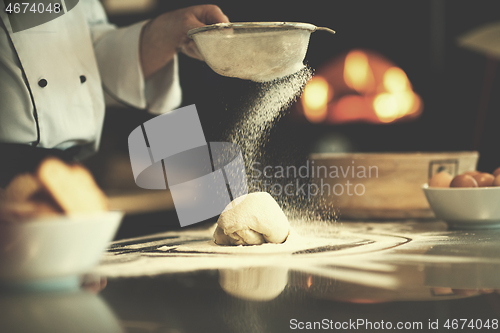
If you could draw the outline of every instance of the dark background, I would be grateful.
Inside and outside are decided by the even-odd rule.
[[[297,111],[293,105],[273,131],[267,150],[304,157],[326,134],[339,134],[349,138],[354,150],[363,152],[384,151],[443,151],[480,150],[479,170],[492,172],[500,163],[499,145],[500,133],[497,128],[500,124],[500,81],[496,75],[496,61],[490,60],[489,72],[493,79],[492,90],[487,102],[485,125],[480,131],[475,130],[481,93],[484,89],[485,75],[488,61],[486,56],[457,46],[457,37],[483,24],[498,21],[498,1],[426,0],[402,1],[398,0],[300,1],[275,2],[256,0],[243,2],[214,1],[232,21],[295,21],[330,27],[338,32],[335,36],[322,32],[312,33],[305,62],[314,69],[318,69],[336,56],[354,48],[374,50],[391,60],[406,72],[415,92],[422,97],[424,104],[423,114],[414,122],[383,125],[357,124],[335,125],[320,125],[301,122],[289,115]],[[242,102],[252,96],[256,83],[218,76],[203,62],[180,55],[180,73],[183,92],[183,105],[196,104],[201,118],[207,141],[223,140],[225,131],[241,111]],[[148,117],[142,113],[116,111],[112,109],[108,113],[103,142],[110,137],[126,152],[126,137],[137,124]],[[159,1],[153,10],[139,15],[109,15],[110,22],[122,26],[157,16],[166,11],[203,3],[195,1]],[[115,130],[115,122],[127,122],[131,124]]]

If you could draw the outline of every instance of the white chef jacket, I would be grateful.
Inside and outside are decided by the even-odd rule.
[[[124,28],[117,28],[108,22],[101,4],[96,0],[80,0],[75,7],[58,18],[33,28],[13,33],[3,1],[0,2],[0,142],[31,144],[39,147],[65,149],[77,144],[89,146],[91,151],[98,150],[105,110],[103,87],[113,97],[137,108],[146,108],[153,113],[163,113],[178,107],[181,102],[181,91],[179,83],[177,56],[166,66],[145,81],[140,67],[139,50],[139,39],[143,22]]]

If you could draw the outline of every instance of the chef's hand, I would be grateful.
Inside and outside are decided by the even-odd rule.
[[[191,57],[203,60],[193,40],[187,37],[187,32],[191,29],[217,23],[225,23],[229,22],[228,18],[223,13],[220,8],[214,5],[198,5],[177,10],[165,13],[153,20],[149,22],[143,27],[140,42],[140,54],[142,71],[145,78],[149,77],[172,60],[177,51],[181,51]]]

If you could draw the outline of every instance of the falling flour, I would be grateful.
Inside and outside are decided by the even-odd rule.
[[[261,83],[257,97],[248,104],[241,117],[229,135],[229,141],[237,143],[242,151],[245,161],[245,166],[248,171],[252,164],[261,158],[271,130],[280,118],[284,115],[284,111],[300,96],[306,83],[312,76],[312,71],[310,67],[304,66],[297,72],[287,77],[266,82]]]
[[[300,70],[286,77],[258,84],[257,96],[249,100],[244,106],[240,117],[229,133],[227,140],[238,144],[243,154],[248,183],[254,185],[249,187],[250,193],[260,187],[262,191],[271,192],[259,185],[259,180],[253,179],[250,171],[256,162],[263,164],[272,162],[274,166],[283,163],[275,156],[266,156],[266,147],[273,129],[289,107],[301,94],[307,82],[311,79],[313,72],[309,66],[303,66]],[[322,219],[332,221],[337,219],[337,210],[320,197],[310,198],[299,195],[278,195],[271,193],[283,210],[289,219],[302,220],[306,221]],[[282,189],[286,184],[283,179],[272,179],[266,178],[266,181],[272,181],[280,185]],[[307,179],[294,179],[285,181],[302,182],[307,182]],[[321,217],[317,215],[319,211],[323,212]]]

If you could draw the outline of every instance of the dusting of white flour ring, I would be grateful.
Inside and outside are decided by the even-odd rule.
[[[290,230],[290,225],[287,218],[278,204],[269,193],[263,192],[255,192],[236,199],[229,205],[219,217],[214,235],[215,243],[219,245],[259,245],[265,243],[274,243],[279,244],[284,242],[288,237]]]

